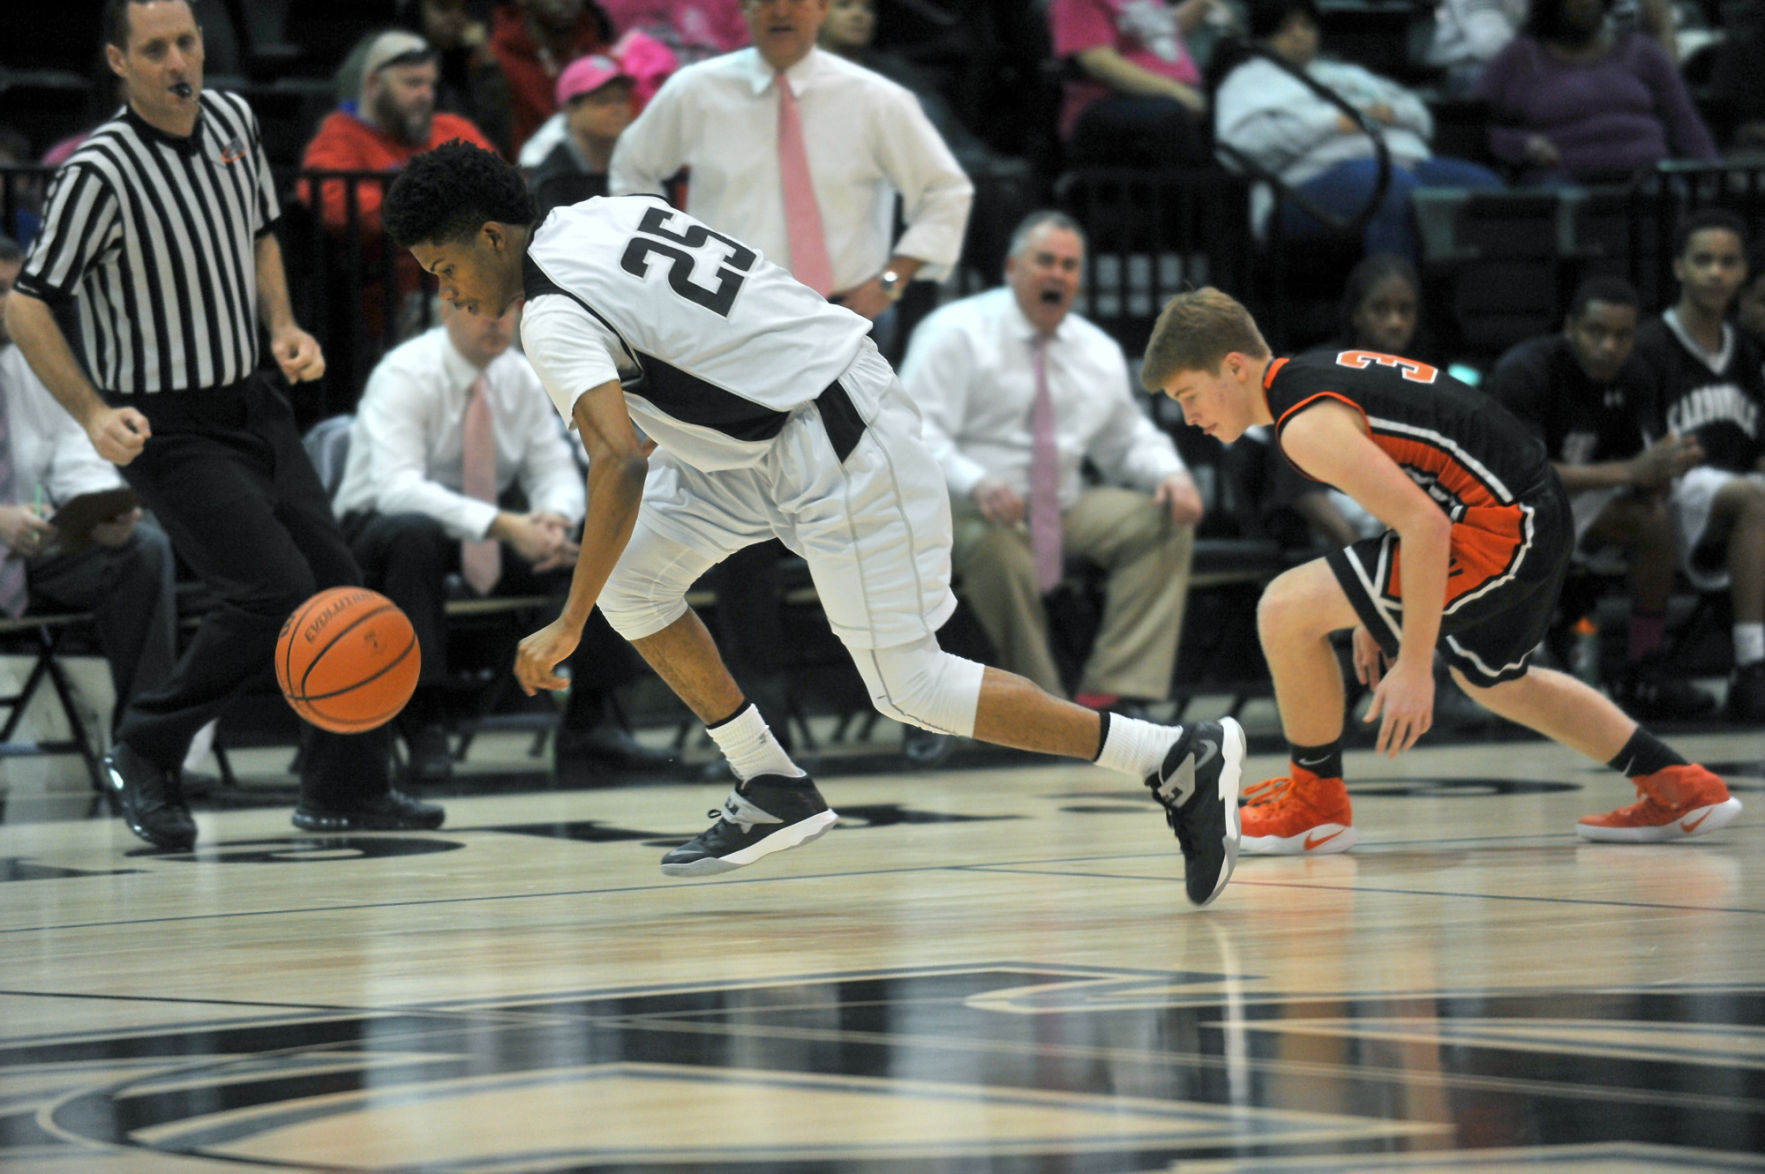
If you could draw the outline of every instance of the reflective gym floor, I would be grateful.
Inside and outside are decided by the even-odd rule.
[[[156,854],[110,818],[86,818],[82,800],[8,802],[0,840],[0,1168],[11,1174],[250,1170],[647,1171],[802,1174],[1020,1172],[1765,1169],[1765,732],[1710,724],[1668,731],[1673,744],[1721,772],[1749,809],[1732,829],[1677,846],[1591,846],[1574,837],[1574,818],[1631,800],[1628,783],[1553,746],[1523,737],[1434,735],[1396,762],[1356,749],[1347,759],[1362,844],[1349,856],[1243,859],[1228,890],[1205,911],[1185,903],[1176,844],[1144,788],[1086,765],[967,753],[935,773],[829,773],[822,787],[845,820],[821,841],[716,879],[669,881],[656,867],[663,850],[698,831],[727,786],[696,782],[550,790],[525,755],[526,734],[481,737],[439,832],[318,838],[291,829],[281,749],[238,756],[269,781],[261,805],[234,797],[198,808],[202,839],[194,854]],[[1252,781],[1284,766],[1271,713],[1251,707]]]

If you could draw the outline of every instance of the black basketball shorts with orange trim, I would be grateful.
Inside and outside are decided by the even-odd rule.
[[[1523,676],[1529,656],[1549,628],[1570,561],[1574,533],[1569,501],[1554,475],[1510,506],[1467,509],[1452,525],[1446,598],[1438,647],[1448,662],[1475,684],[1488,686]],[[1402,627],[1401,544],[1394,530],[1329,553],[1326,560],[1364,624],[1390,658],[1396,656]]]

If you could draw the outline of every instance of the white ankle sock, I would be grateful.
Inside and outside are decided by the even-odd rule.
[[[1765,623],[1736,623],[1733,628],[1732,638],[1735,664],[1739,667],[1765,660]]]
[[[734,717],[716,725],[707,727],[707,731],[728,760],[739,781],[744,781],[765,774],[804,778],[807,774],[797,766],[771,732],[757,707],[750,702]]]
[[[1108,717],[1108,728],[1103,745],[1095,760],[1098,765],[1128,774],[1142,780],[1160,768],[1169,749],[1182,734],[1183,727],[1172,727],[1113,714]]]

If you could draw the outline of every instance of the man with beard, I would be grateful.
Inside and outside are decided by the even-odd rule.
[[[414,33],[394,30],[371,34],[363,59],[360,96],[356,102],[346,103],[326,116],[305,149],[302,170],[343,171],[393,171],[419,152],[456,138],[494,149],[482,131],[465,117],[435,110],[439,69],[437,55],[428,43]],[[349,227],[348,183],[338,180],[321,183],[317,204],[326,227],[341,232]],[[357,223],[364,243],[380,238],[379,210],[384,191],[378,184],[364,183],[356,188]],[[311,202],[310,190],[302,184],[302,199]]]
[[[429,43],[409,31],[391,30],[371,34],[357,49],[362,61],[359,99],[328,114],[305,149],[301,169],[346,172],[398,170],[413,156],[451,139],[462,139],[491,149],[489,139],[467,118],[435,110],[439,68],[437,56]],[[333,262],[341,271],[365,274],[359,298],[331,298],[330,337],[359,337],[375,341],[388,338],[387,321],[396,321],[421,293],[422,274],[402,251],[385,261],[380,216],[385,185],[371,181],[334,179],[318,183],[317,211],[338,249]],[[349,410],[368,372],[366,362],[358,362],[356,347],[332,347],[331,410]],[[315,204],[312,186],[303,180],[297,189],[302,202]],[[391,271],[393,288],[389,296],[383,275]]]

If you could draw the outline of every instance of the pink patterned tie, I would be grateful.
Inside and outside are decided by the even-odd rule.
[[[825,297],[833,291],[833,278],[820,211],[813,188],[798,106],[786,74],[778,73],[775,79],[779,94],[778,127],[779,165],[792,272],[797,279]]]
[[[1029,527],[1039,586],[1043,593],[1050,591],[1062,578],[1061,519],[1059,496],[1059,464],[1055,433],[1054,411],[1046,373],[1046,336],[1038,335],[1034,344],[1034,362],[1036,393],[1031,415],[1032,437],[1032,456],[1030,473]]]
[[[26,557],[9,549],[0,549],[0,612],[12,617],[21,616],[27,605]],[[15,483],[15,471],[9,421],[8,388],[0,382],[0,504],[19,504],[19,496]]]
[[[487,379],[482,373],[471,386],[462,428],[462,487],[465,495],[494,504],[497,499],[496,457],[494,429],[487,397]],[[489,593],[501,576],[500,544],[496,539],[463,540],[461,554],[462,577],[481,596]]]

